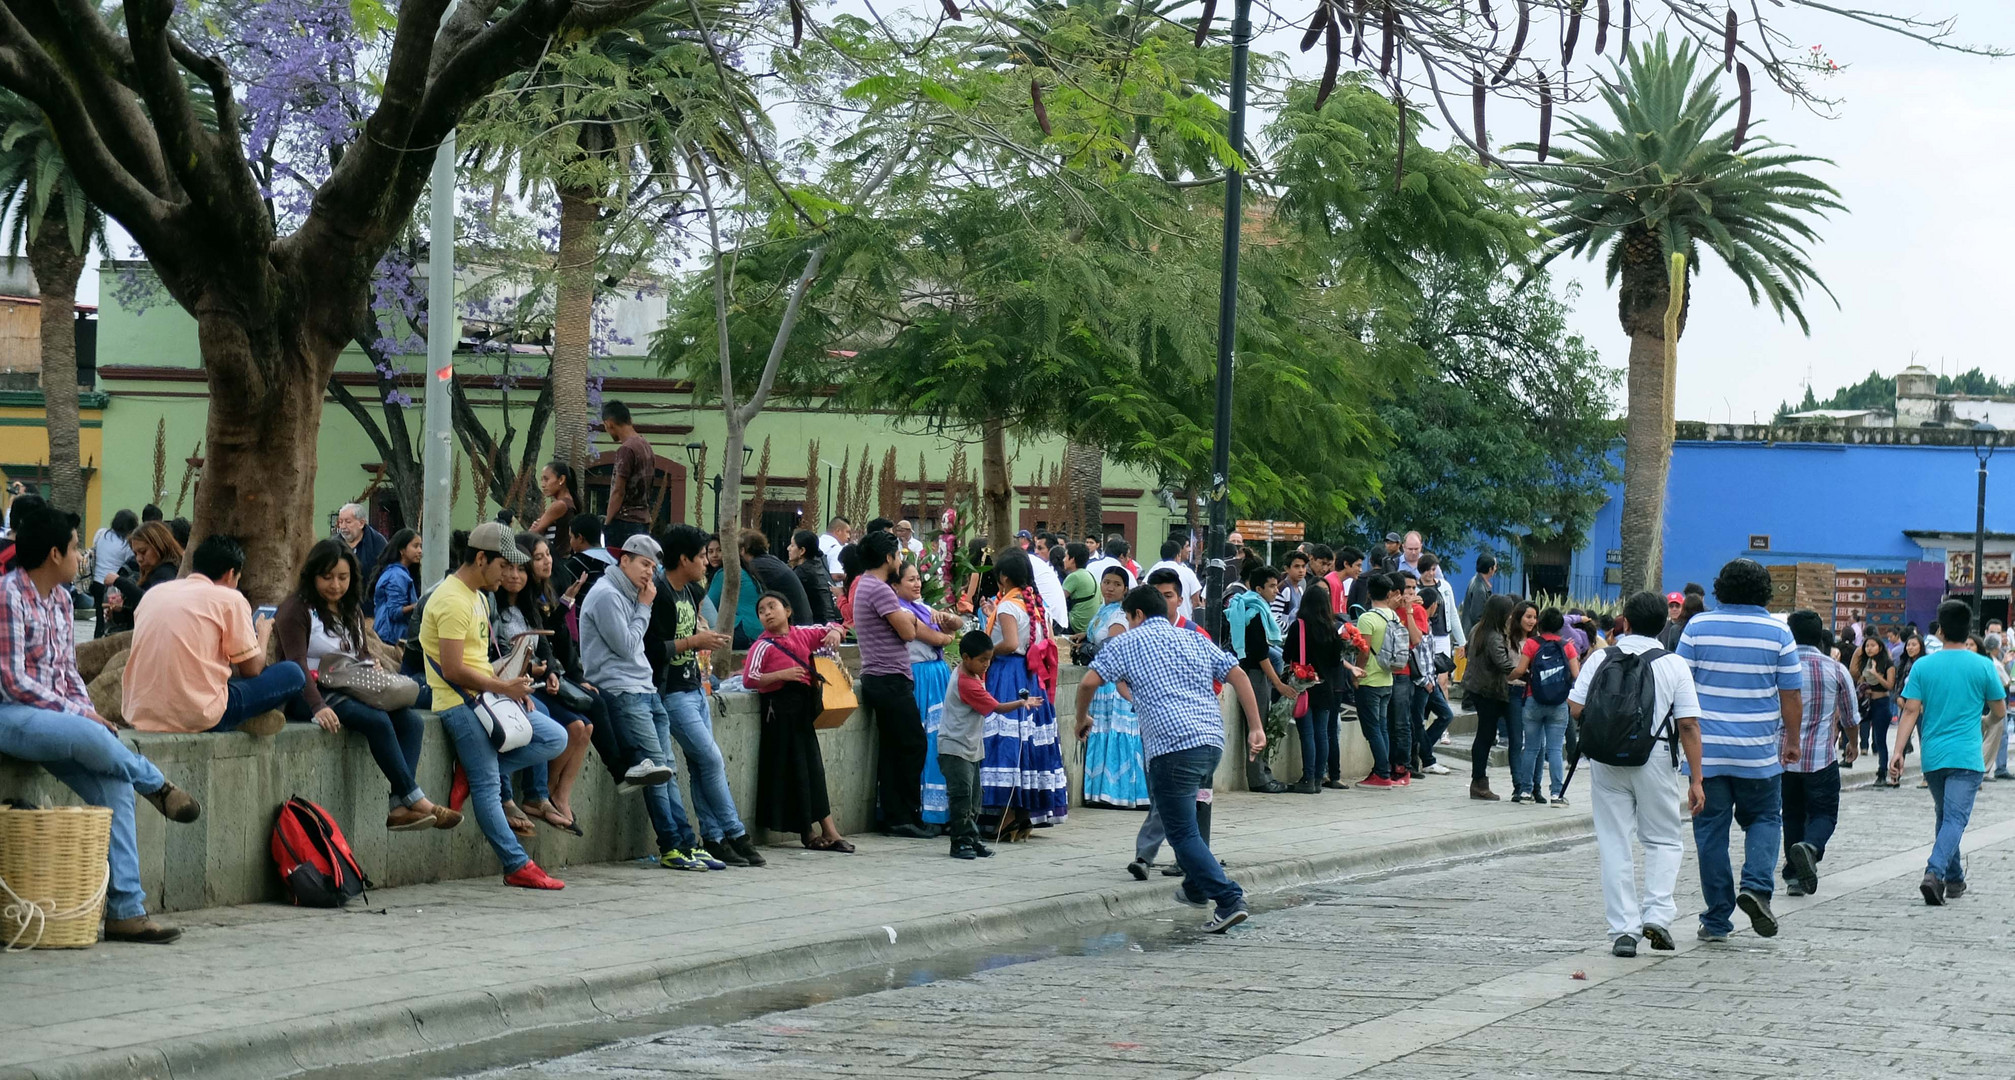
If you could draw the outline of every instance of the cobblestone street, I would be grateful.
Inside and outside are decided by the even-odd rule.
[[[1985,786],[1966,845],[1972,894],[1943,909],[1925,908],[1915,890],[1931,835],[1928,791],[1849,790],[1817,896],[1774,901],[1784,929],[1769,941],[1742,927],[1726,945],[1693,940],[1699,896],[1690,838],[1679,890],[1679,951],[1620,960],[1608,956],[1592,840],[1262,897],[1257,918],[1223,939],[1183,935],[1169,948],[1094,950],[707,1027],[688,1027],[566,1058],[484,1074],[502,1080],[570,1080],[609,1076],[904,1077],[1342,1077],[1374,1069],[1382,1078],[1555,1077],[1568,1073],[1682,1078],[1808,1075],[1833,1077],[2008,1076],[2015,1067],[2015,1005],[2004,992],[2015,967],[2008,948],[2015,919],[2015,783]],[[1505,814],[1552,813],[1506,804]]]

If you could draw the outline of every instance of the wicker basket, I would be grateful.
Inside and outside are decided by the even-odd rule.
[[[32,810],[0,808],[0,945],[11,951],[33,948],[86,948],[98,942],[110,868],[107,861],[112,813],[109,808],[85,806]]]

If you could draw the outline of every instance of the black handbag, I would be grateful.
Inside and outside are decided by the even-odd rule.
[[[555,696],[561,706],[574,712],[585,714],[591,710],[594,704],[594,698],[589,692],[564,678],[558,680],[558,690]]]

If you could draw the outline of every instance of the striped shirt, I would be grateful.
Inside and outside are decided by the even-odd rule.
[[[1782,733],[1779,691],[1803,689],[1803,672],[1789,628],[1758,605],[1727,605],[1694,616],[1686,625],[1675,652],[1691,666],[1701,707],[1702,775],[1765,779],[1782,773],[1780,752]]]
[[[1171,752],[1206,746],[1224,746],[1224,722],[1213,682],[1224,678],[1236,664],[1230,653],[1216,647],[1206,636],[1177,627],[1158,615],[1107,641],[1095,654],[1091,667],[1105,683],[1128,682],[1148,761]]]
[[[1798,646],[1797,653],[1801,668],[1801,700],[1800,761],[1783,766],[1787,772],[1816,773],[1829,767],[1836,761],[1840,732],[1857,730],[1859,719],[1856,695],[1851,676],[1843,665],[1810,646]]]

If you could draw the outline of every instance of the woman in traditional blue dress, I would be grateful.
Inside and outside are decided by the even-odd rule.
[[[987,691],[1000,701],[1015,701],[1025,691],[1039,698],[1041,704],[1021,712],[987,717],[981,778],[983,810],[998,822],[996,835],[1009,841],[1025,840],[1034,826],[1062,823],[1068,813],[1068,792],[1053,701],[1042,674],[1056,671],[1056,648],[1048,618],[1035,588],[1028,554],[1012,548],[995,559],[1001,592],[989,611],[987,630],[995,643],[994,658],[987,677]]]
[[[1117,683],[1101,683],[1089,707],[1092,726],[1084,751],[1083,805],[1126,809],[1143,809],[1150,805],[1144,767],[1144,748],[1138,720],[1130,702],[1119,693]],[[1128,626],[1120,603],[1127,590],[1126,569],[1116,564],[1106,568],[1100,582],[1102,603],[1087,630],[1087,639],[1097,648]]]
[[[921,784],[922,819],[927,825],[942,826],[948,821],[948,796],[945,780],[937,761],[937,741],[950,675],[942,650],[944,645],[955,641],[959,622],[955,616],[934,611],[922,601],[922,577],[917,563],[904,562],[895,591],[900,602],[917,620],[916,637],[907,643],[915,694],[928,741]]]

